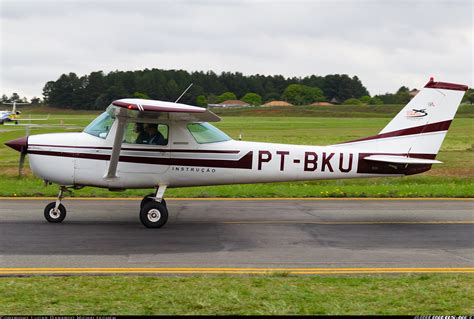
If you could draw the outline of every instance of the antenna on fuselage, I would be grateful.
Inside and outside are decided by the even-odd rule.
[[[174,103],[177,103],[188,90],[192,87],[193,83],[191,83],[183,92],[176,100]]]

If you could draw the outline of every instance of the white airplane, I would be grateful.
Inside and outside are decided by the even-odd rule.
[[[18,125],[20,120],[21,121],[41,121],[48,120],[49,118],[49,114],[47,118],[39,118],[41,119],[35,118],[21,119],[20,117],[21,111],[18,111],[16,108],[17,105],[26,105],[31,103],[27,103],[12,101],[14,102],[2,102],[2,104],[11,105],[12,105],[12,110],[10,111],[6,110],[0,111],[0,125],[2,125],[7,122],[13,122]]]
[[[1,111],[0,112],[0,125],[4,124],[6,122],[15,122],[15,124],[18,124],[18,117],[21,113],[22,112],[16,110],[16,106],[19,105],[29,104],[30,103],[17,102],[13,101],[15,102],[2,102],[2,104],[12,105],[12,111],[5,110]]]
[[[22,156],[29,155],[31,170],[47,183],[60,184],[57,200],[45,206],[44,215],[48,222],[57,223],[63,221],[67,212],[61,201],[67,188],[77,189],[87,186],[101,187],[113,190],[156,188],[155,193],[145,196],[141,203],[139,217],[144,226],[151,228],[160,228],[167,222],[168,214],[164,193],[167,188],[176,187],[252,183],[412,175],[428,171],[433,164],[442,163],[435,158],[468,86],[457,84],[436,82],[431,78],[427,84],[395,117],[379,134],[339,144],[326,146],[293,145],[236,141],[209,123],[220,121],[219,117],[207,109],[183,104],[143,99],[123,99],[115,101],[81,133],[60,133],[35,135],[21,138],[5,143],[10,147],[21,152]]]

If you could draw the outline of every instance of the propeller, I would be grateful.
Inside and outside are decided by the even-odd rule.
[[[23,175],[23,169],[25,160],[27,153],[27,143],[24,144],[26,145],[22,145],[20,149],[19,165],[19,169],[18,174],[19,172],[19,177],[22,177]],[[27,125],[25,127],[25,133],[26,139],[27,141],[30,133],[30,127],[31,126]]]
[[[27,136],[22,137],[17,139],[6,142],[5,145],[19,152],[20,152],[19,169],[19,175],[22,176],[22,170],[24,163],[25,158],[27,154],[28,144],[29,127],[26,131]]]

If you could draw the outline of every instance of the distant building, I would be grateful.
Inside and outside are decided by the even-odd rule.
[[[316,102],[309,105],[314,106],[329,106],[334,105],[334,104],[327,102]]]
[[[341,102],[335,97],[334,97],[329,101],[333,104],[338,104]]]
[[[272,107],[277,106],[275,107],[293,106],[293,105],[285,101],[272,101],[264,104],[262,105],[265,106]]]
[[[250,106],[250,104],[240,100],[227,100],[217,104],[208,104],[208,106],[213,107],[243,107]]]

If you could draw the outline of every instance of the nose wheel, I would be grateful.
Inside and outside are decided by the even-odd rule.
[[[56,202],[51,202],[45,207],[44,212],[44,216],[47,221],[51,223],[59,223],[63,221],[65,219],[66,215],[66,208],[61,203],[56,209]]]
[[[64,193],[67,189],[63,186],[61,186],[59,192],[56,202],[52,202],[47,205],[44,210],[44,216],[47,221],[51,223],[58,223],[62,222],[65,219],[66,215],[66,209],[62,203],[61,205],[61,202],[64,197]]]

